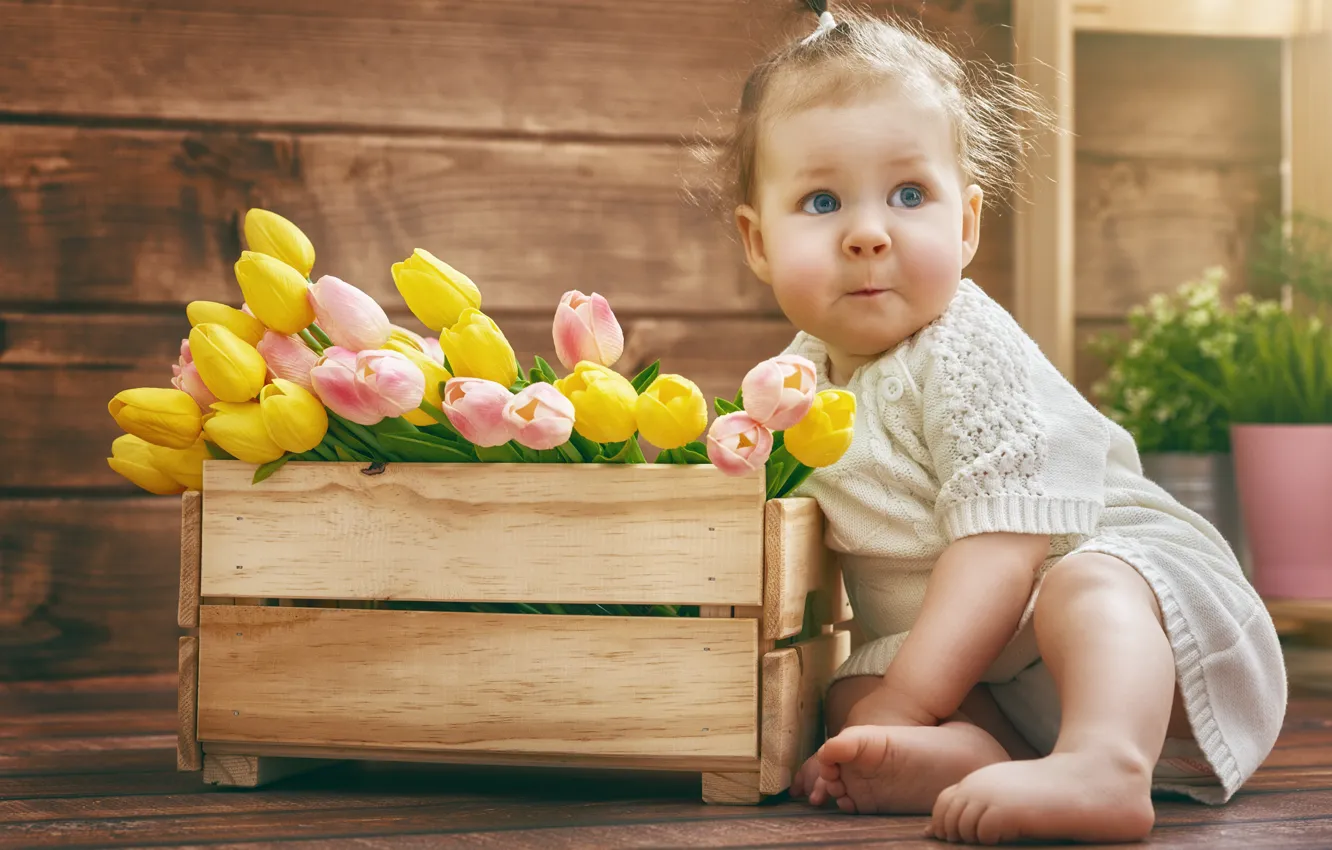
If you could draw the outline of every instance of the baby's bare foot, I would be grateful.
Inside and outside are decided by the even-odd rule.
[[[1057,753],[1041,759],[993,765],[977,771],[941,793],[933,812],[931,835],[943,840],[990,844],[1028,839],[1070,840],[1084,842],[1124,842],[1144,839],[1151,831],[1155,819],[1150,797],[1151,770],[1131,760],[1102,753]]]
[[[952,722],[936,727],[896,727],[868,726],[852,727],[826,742],[816,755],[829,794],[836,798],[839,808],[848,813],[926,814],[932,811],[938,794],[976,769],[1009,759],[1007,753],[987,732],[969,723]]]

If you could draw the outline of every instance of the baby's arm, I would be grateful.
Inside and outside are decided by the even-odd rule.
[[[853,706],[846,725],[935,725],[953,715],[989,666],[1012,638],[1032,591],[1036,572],[1049,553],[1049,535],[1002,533],[984,533],[955,540],[944,551],[933,569],[919,616],[876,690]]]

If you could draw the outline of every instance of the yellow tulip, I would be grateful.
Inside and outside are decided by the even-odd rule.
[[[248,344],[256,347],[266,330],[262,322],[250,314],[224,304],[208,301],[194,301],[187,305],[186,312],[192,328],[207,323],[223,325]]]
[[[182,390],[159,388],[137,388],[120,392],[109,402],[108,410],[120,427],[126,432],[153,444],[171,448],[188,448],[198,439],[201,425],[201,411],[191,396]]]
[[[410,257],[391,266],[391,273],[398,291],[414,315],[431,330],[438,332],[455,325],[467,308],[479,309],[481,305],[481,293],[468,277],[419,247]]]
[[[282,334],[295,334],[308,327],[316,318],[307,294],[308,281],[302,273],[292,266],[269,255],[252,251],[244,251],[234,267],[236,277],[249,308],[264,325]]]
[[[383,348],[401,353],[413,362],[422,372],[425,377],[424,400],[438,409],[443,410],[440,389],[440,384],[449,380],[452,376],[449,372],[423,352],[413,340],[392,336]],[[436,424],[436,420],[424,411],[417,409],[401,414],[407,421],[418,426]]]
[[[440,342],[454,376],[483,378],[509,388],[516,381],[518,373],[517,361],[511,346],[494,321],[479,310],[469,307],[464,309],[456,324],[441,333]]]
[[[111,469],[145,490],[156,495],[173,495],[184,491],[186,487],[158,468],[153,461],[152,450],[158,448],[134,435],[126,434],[115,439],[112,443],[112,457],[106,459]]]
[[[154,466],[174,480],[186,489],[198,491],[203,489],[203,462],[211,458],[202,435],[191,447],[184,449],[171,449],[150,445],[150,453]]]
[[[263,386],[267,372],[266,363],[257,350],[222,325],[205,323],[191,329],[189,340],[194,363],[205,386],[219,401],[240,402],[252,400]]]
[[[253,401],[241,403],[217,402],[211,405],[212,411],[203,416],[203,430],[209,440],[240,460],[257,464],[267,463],[282,456],[284,451],[269,435],[264,423],[260,404]]]
[[[575,409],[575,429],[587,439],[601,443],[619,442],[631,439],[637,430],[636,411],[638,394],[628,379],[607,367],[590,361],[582,361],[577,364],[573,373],[556,382],[556,387],[572,402]]]
[[[825,390],[816,395],[812,406],[800,422],[784,431],[784,445],[791,455],[808,467],[825,467],[836,463],[852,444],[856,404],[855,395],[842,390]]]
[[[286,451],[296,453],[309,451],[322,442],[328,428],[328,418],[324,406],[316,396],[293,382],[276,377],[273,382],[263,387],[259,400],[263,423],[272,441]]]
[[[694,383],[679,375],[662,374],[637,398],[636,415],[639,431],[648,442],[662,449],[671,449],[681,447],[697,439],[708,426],[707,404],[700,390]]]
[[[267,210],[253,208],[247,211],[243,228],[249,250],[278,259],[297,270],[304,277],[309,278],[315,260],[315,252],[312,243],[300,229],[286,218]]]

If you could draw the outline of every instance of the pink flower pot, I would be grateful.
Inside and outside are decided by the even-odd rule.
[[[1332,425],[1236,425],[1232,427],[1232,448],[1245,530],[1252,556],[1254,585],[1261,595],[1268,598],[1332,598]]]

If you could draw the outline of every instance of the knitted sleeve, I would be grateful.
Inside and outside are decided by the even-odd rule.
[[[1090,534],[1095,531],[1104,502],[1106,460],[1111,435],[1104,419],[1054,368],[1006,310],[971,285],[964,285],[945,315],[925,333],[926,364],[922,372],[923,432],[939,484],[934,513],[949,540],[989,532],[1049,534]]]

